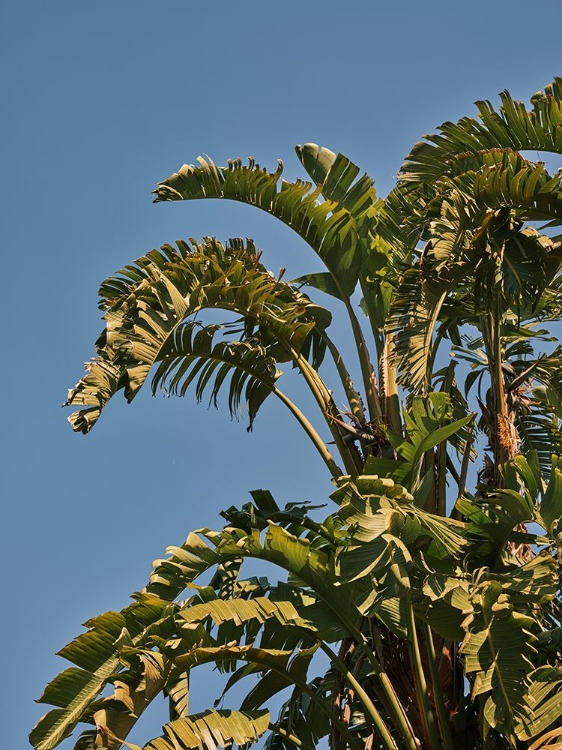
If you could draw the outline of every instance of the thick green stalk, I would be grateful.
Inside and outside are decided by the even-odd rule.
[[[474,413],[472,421],[469,423],[468,430],[469,432],[463,456],[460,474],[455,478],[458,484],[458,492],[457,499],[460,499],[464,494],[466,487],[466,482],[470,460],[471,451],[474,438],[474,425],[476,416]],[[461,515],[456,510],[453,510],[452,517],[460,521]]]
[[[306,417],[294,403],[281,391],[275,387],[273,393],[285,404],[301,425],[322,457],[333,478],[337,478],[344,473],[337,464],[321,438],[315,429]]]
[[[362,277],[360,281],[361,290],[363,295],[363,303],[366,309],[371,331],[375,344],[375,348],[378,362],[381,359],[385,343],[384,336],[381,332],[384,325],[385,320],[377,320],[377,316],[372,299],[374,292]]]
[[[397,746],[394,741],[380,714],[366,692],[362,687],[353,674],[346,666],[345,664],[327,644],[319,641],[320,648],[324,651],[355,692],[357,696],[361,701],[366,711],[376,728],[383,746],[388,750],[398,750]]]
[[[450,729],[449,719],[443,698],[437,666],[437,662],[431,627],[427,623],[423,623],[423,628],[428,654],[432,685],[433,687],[433,694],[437,710],[439,724],[443,741],[443,750],[454,750],[453,740]]]
[[[359,395],[355,390],[350,376],[343,359],[339,351],[332,340],[328,337],[325,331],[321,332],[322,337],[325,342],[334,362],[341,380],[349,405],[351,412],[362,425],[365,421],[365,416],[364,409]]]
[[[375,379],[375,375],[361,326],[348,297],[344,301],[350,320],[360,363],[370,422],[382,417],[380,406],[374,389]]]
[[[291,357],[303,376],[314,396],[317,402],[329,428],[344,464],[347,473],[354,477],[358,474],[359,468],[354,461],[350,449],[345,444],[336,423],[330,418],[336,416],[336,411],[333,406],[333,401],[330,392],[317,372],[303,356],[294,350],[290,350]]]
[[[407,640],[414,677],[416,684],[416,694],[419,706],[420,715],[427,734],[428,746],[432,748],[439,748],[441,745],[435,722],[434,716],[429,702],[427,685],[423,668],[417,634],[416,623],[413,608],[409,591],[405,591],[403,598],[405,602],[408,622],[408,630],[409,636]]]

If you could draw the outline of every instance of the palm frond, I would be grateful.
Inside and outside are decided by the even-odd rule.
[[[401,179],[406,183],[431,183],[444,174],[455,174],[465,170],[465,157],[496,148],[505,149],[541,151],[562,153],[562,79],[556,77],[553,82],[532,97],[529,111],[522,102],[514,100],[506,90],[500,94],[501,104],[497,111],[489,101],[477,101],[480,120],[464,117],[456,123],[445,122],[438,129],[438,134],[425,136],[426,140],[416,144],[406,159],[401,170]]]
[[[281,179],[283,164],[279,160],[276,172],[268,172],[250,159],[247,167],[238,159],[229,161],[227,167],[217,167],[211,160],[199,157],[199,166],[186,165],[159,185],[155,192],[155,202],[212,198],[223,198],[240,201],[261,208],[282,221],[296,231],[314,250],[325,264],[341,293],[350,296],[358,280],[361,258],[357,247],[359,232],[357,219],[372,210],[375,197],[371,180],[365,177],[353,184],[358,169],[342,156],[337,158],[325,149],[321,152],[329,158],[322,160],[323,168],[314,170],[315,180],[320,180],[316,188],[301,179],[290,183]],[[298,152],[305,166],[310,166],[311,143]],[[330,197],[322,201],[318,200],[325,184]]]
[[[92,720],[92,708],[101,692],[114,678],[115,673],[121,669],[118,641],[126,633],[126,639],[133,644],[140,644],[151,629],[164,628],[175,609],[170,603],[151,596],[146,595],[120,612],[109,612],[86,622],[87,630],[58,653],[75,665],[59,674],[46,688],[38,702],[58,706],[42,717],[30,734],[30,741],[37,750],[50,750],[71,734],[79,722]],[[121,725],[122,711],[108,710],[107,724],[111,726]]]
[[[100,291],[107,327],[96,343],[97,357],[86,365],[87,374],[69,393],[67,405],[87,406],[68,418],[76,431],[89,432],[111,397],[121,389],[129,403],[144,383],[152,366],[159,363],[152,387],[168,382],[172,392],[181,391],[196,377],[198,399],[213,376],[211,397],[215,401],[225,379],[230,375],[229,407],[233,413],[238,410],[241,397],[245,393],[251,422],[264,399],[272,390],[279,373],[274,363],[290,360],[294,352],[310,351],[316,366],[321,361],[325,346],[314,328],[330,325],[330,314],[310,301],[304,294],[269,274],[260,263],[259,254],[252,243],[233,239],[227,246],[208,238],[202,244],[178,242],[177,250],[165,245],[160,251],[153,251],[102,284]],[[209,326],[194,334],[196,324],[186,319],[211,306],[243,315],[247,341],[213,345],[213,336],[218,327]]]
[[[165,725],[164,729],[165,735],[154,739],[144,746],[144,750],[191,750],[197,748],[205,748],[205,750],[216,750],[216,747],[229,748],[234,744],[240,747],[254,743],[268,730],[270,719],[268,710],[252,711],[209,710],[202,713],[180,718]]]

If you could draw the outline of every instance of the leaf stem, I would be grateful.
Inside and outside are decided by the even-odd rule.
[[[450,730],[449,721],[441,689],[441,682],[438,675],[436,656],[431,627],[427,623],[423,623],[423,629],[428,653],[433,693],[436,706],[443,744],[444,750],[454,750],[453,742]]]
[[[345,365],[341,354],[333,342],[328,336],[324,330],[321,334],[331,355],[339,375],[352,413],[361,424],[365,422],[365,418],[364,409],[359,395],[355,389],[349,373]]]
[[[344,302],[350,321],[358,355],[362,374],[370,422],[382,418],[382,410],[374,389],[375,377],[374,369],[370,360],[369,353],[360,323],[351,304],[351,300],[346,296]]]
[[[373,722],[377,730],[383,746],[389,750],[399,750],[380,714],[366,692],[352,673],[345,664],[329,646],[321,641],[319,641],[320,647],[338,669],[345,679],[354,690]]]
[[[332,456],[323,440],[310,422],[299,408],[278,388],[274,387],[273,392],[287,407],[303,428],[315,447],[316,447],[333,478],[341,477],[343,473]]]
[[[407,639],[408,647],[416,684],[416,695],[419,705],[420,716],[426,732],[429,747],[438,749],[441,745],[434,718],[433,712],[429,703],[427,683],[424,674],[417,634],[417,629],[414,612],[409,591],[405,591],[403,596],[406,607],[406,615],[408,622],[408,632],[409,636]]]
[[[336,423],[330,418],[336,416],[337,410],[334,405],[332,397],[330,392],[317,372],[304,357],[293,349],[288,350],[293,361],[300,371],[313,394],[329,428],[344,464],[347,473],[354,477],[359,473],[359,469],[354,460],[349,448],[344,442]]]

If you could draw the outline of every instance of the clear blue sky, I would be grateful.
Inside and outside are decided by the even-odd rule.
[[[496,97],[503,88],[524,99],[562,73],[560,0],[544,0],[539,4],[510,0],[459,2],[299,2],[267,3],[250,0],[205,2],[85,2],[20,0],[4,4],[0,15],[2,100],[0,148],[3,264],[2,469],[3,689],[1,743],[5,748],[24,748],[28,731],[45,709],[32,703],[52,676],[67,665],[53,654],[80,631],[80,623],[104,610],[125,606],[129,593],[145,585],[151,562],[195,527],[220,525],[219,509],[246,501],[249,488],[268,487],[280,501],[325,500],[331,486],[316,455],[276,404],[265,405],[253,432],[189,398],[182,401],[139,396],[131,408],[116,399],[89,437],[73,434],[59,405],[80,376],[100,329],[97,296],[98,282],[126,263],[161,243],[188,236],[253,236],[272,271],[287,265],[289,278],[316,266],[289,231],[255,210],[227,203],[151,205],[151,190],[158,181],[204,152],[220,164],[229,157],[253,155],[271,169],[282,156],[290,178],[301,173],[292,147],[310,140],[346,154],[376,178],[379,191],[384,196],[412,143],[444,120],[474,113],[473,100]],[[144,740],[158,733],[165,714],[147,719]],[[209,685],[199,695],[203,709],[217,692]]]

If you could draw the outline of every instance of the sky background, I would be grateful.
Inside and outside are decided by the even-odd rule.
[[[257,210],[225,202],[151,204],[151,191],[157,182],[204,152],[222,165],[227,158],[252,156],[270,169],[283,157],[288,180],[304,175],[292,148],[309,140],[346,154],[374,177],[380,196],[390,191],[401,162],[415,141],[445,120],[475,114],[475,99],[492,99],[505,87],[524,101],[562,72],[559,34],[562,11],[560,1],[542,0],[539,6],[516,0],[458,2],[298,2],[268,3],[243,0],[236,2],[44,2],[20,0],[4,4],[0,12],[1,110],[0,128],[3,358],[0,372],[3,425],[2,472],[2,633],[3,657],[1,745],[12,750],[26,747],[28,732],[47,707],[33,704],[48,680],[68,665],[54,653],[75,636],[87,618],[127,604],[129,593],[145,585],[152,563],[171,544],[181,544],[190,530],[203,526],[220,527],[219,509],[247,501],[250,488],[269,488],[280,503],[305,499],[324,503],[332,487],[319,457],[276,403],[265,403],[253,431],[189,397],[181,401],[140,394],[132,406],[116,398],[89,436],[74,435],[59,405],[80,376],[101,328],[97,300],[98,284],[120,267],[162,243],[189,237],[254,237],[271,271],[287,266],[287,279],[317,268],[314,257],[289,230]],[[131,740],[140,743],[159,733],[166,714],[151,714]],[[219,691],[209,681],[196,692],[196,709],[208,708]],[[347,331],[334,329],[344,350]]]

